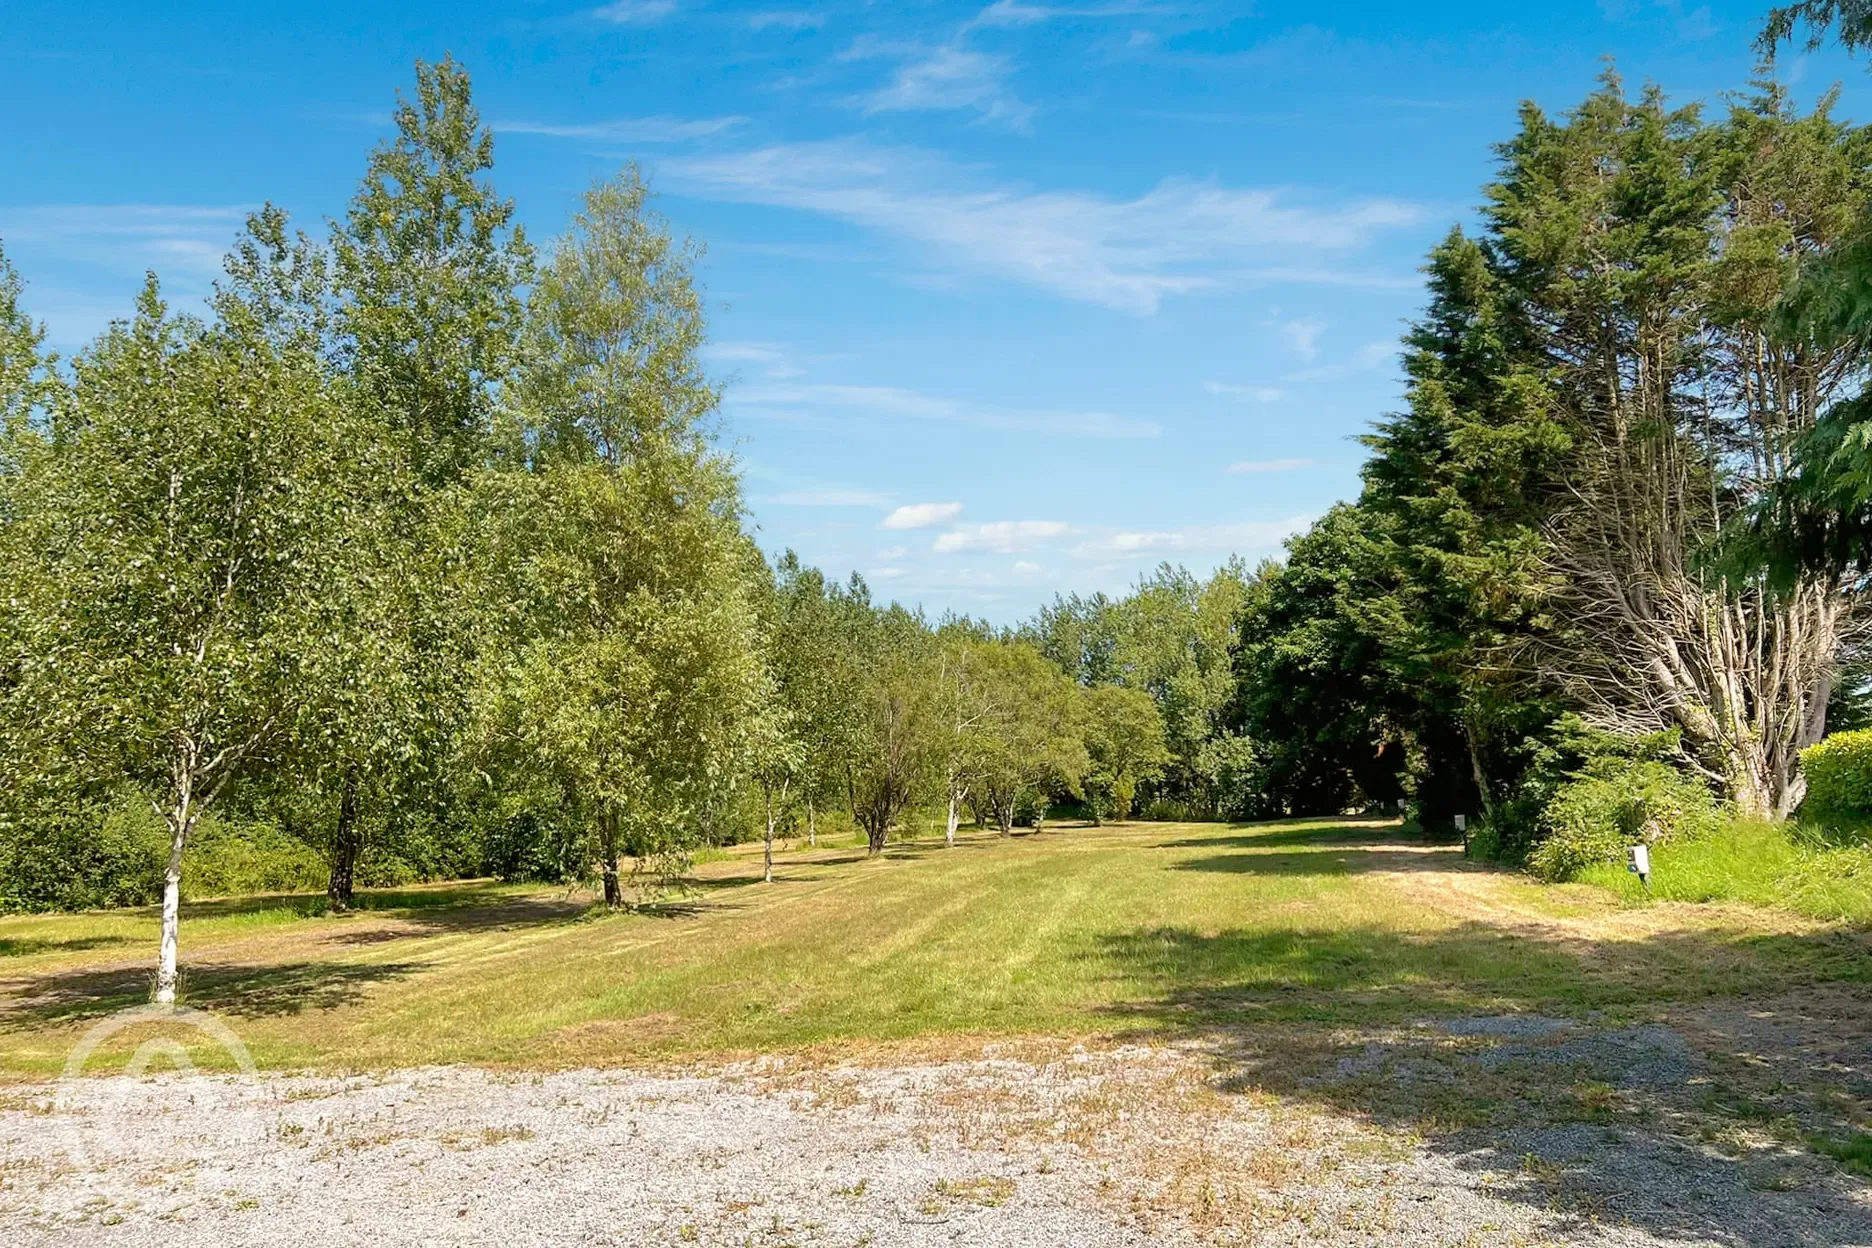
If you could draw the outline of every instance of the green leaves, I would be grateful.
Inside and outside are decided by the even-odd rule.
[[[328,388],[317,357],[276,346],[250,324],[205,325],[169,316],[152,278],[139,299],[136,321],[115,328],[75,363],[74,385],[53,404],[49,441],[17,442],[20,470],[8,494],[12,515],[4,535],[5,580],[15,601],[21,678],[9,697],[9,720],[35,747],[9,753],[9,765],[40,773],[61,768],[87,787],[125,777],[155,795],[192,777],[211,796],[234,770],[289,733],[310,704],[338,646],[325,612],[345,597],[354,562],[345,527],[371,484],[373,465],[353,414]]]
[[[521,292],[532,278],[533,250],[513,222],[513,202],[498,197],[483,176],[493,165],[493,140],[474,107],[467,72],[447,57],[439,64],[418,63],[416,97],[400,101],[394,115],[398,137],[375,152],[343,224],[333,223],[334,287],[341,299],[336,323],[351,370],[409,440],[411,457],[426,481],[441,481],[484,462],[498,387],[512,371],[524,314]]]

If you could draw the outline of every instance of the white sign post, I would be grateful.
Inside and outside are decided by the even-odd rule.
[[[1651,867],[1647,845],[1643,844],[1631,846],[1628,852],[1628,871],[1638,875],[1642,885],[1648,888]]]

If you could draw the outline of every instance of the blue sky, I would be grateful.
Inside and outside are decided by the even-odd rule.
[[[1100,0],[798,5],[626,0],[596,6],[539,2],[157,6],[10,1],[0,20],[0,235],[55,343],[68,350],[127,309],[143,269],[155,267],[179,304],[200,297],[244,211],[272,199],[309,228],[342,209],[416,59],[451,52],[472,70],[483,115],[498,130],[496,180],[540,242],[559,232],[580,190],[630,159],[644,164],[674,225],[706,242],[714,367],[727,385],[723,431],[740,456],[762,545],[870,578],[877,595],[1013,622],[1061,590],[1119,590],[1162,559],[1206,570],[1236,552],[1255,560],[1357,485],[1357,433],[1399,401],[1394,341],[1423,298],[1417,267],[1429,245],[1468,216],[1523,98],[1560,110],[1578,101],[1612,55],[1629,80],[1655,80],[1681,101],[1744,87],[1762,6],[1686,3],[1347,5]],[[1785,57],[1782,72],[1804,99],[1839,80],[1845,116],[1865,116],[1864,69],[1824,53]]]

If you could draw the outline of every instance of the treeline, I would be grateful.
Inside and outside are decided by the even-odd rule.
[[[1798,756],[1836,720],[1863,721],[1863,545],[1838,539],[1840,511],[1796,504],[1830,480],[1840,444],[1856,445],[1867,360],[1862,313],[1872,133],[1833,118],[1831,94],[1805,114],[1766,81],[1712,115],[1671,107],[1655,88],[1633,95],[1609,72],[1599,90],[1562,117],[1526,105],[1485,192],[1477,230],[1452,232],[1428,257],[1429,307],[1404,340],[1405,408],[1375,426],[1358,499],[1333,508],[1255,581],[1241,624],[1239,730],[1257,744],[1268,798],[1284,811],[1325,811],[1364,799],[1409,799],[1427,824],[1480,823],[1474,848],[1562,877],[1636,839],[1707,826],[1719,807],[1771,821],[1794,813],[1806,791]]]
[[[158,998],[173,997],[181,895],[323,883],[333,909],[351,906],[358,884],[476,875],[601,882],[608,903],[625,901],[625,869],[667,880],[698,847],[765,835],[817,835],[829,815],[877,852],[914,807],[1006,831],[1065,801],[1094,818],[1224,810],[1241,775],[1217,742],[1234,688],[1228,656],[1246,579],[1234,565],[1204,584],[1168,567],[1125,600],[1072,599],[1015,632],[873,602],[862,580],[834,581],[788,554],[770,565],[749,536],[735,466],[712,438],[719,393],[698,360],[706,329],[692,245],[672,239],[634,169],[590,190],[566,235],[541,256],[491,183],[492,143],[458,64],[421,65],[345,216],[314,239],[271,205],[249,218],[203,316],[172,310],[152,273],[134,311],[70,361],[53,359],[24,307],[21,279],[0,259],[0,777],[0,906],[24,909],[163,902]]]

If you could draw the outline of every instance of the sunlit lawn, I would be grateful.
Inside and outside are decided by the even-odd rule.
[[[371,894],[362,913],[325,917],[314,897],[208,902],[187,909],[183,926],[186,1003],[224,1016],[264,1067],[371,1068],[462,1061],[525,1066],[559,1066],[958,1036],[1177,1034],[1241,1022],[1367,1022],[1486,1012],[1639,1013],[1649,1004],[1872,978],[1866,941],[1859,930],[1731,907],[1623,907],[1603,889],[1542,890],[1406,837],[1391,825],[1340,821],[1242,826],[1145,824],[968,838],[954,849],[919,841],[868,862],[851,849],[784,854],[775,884],[758,882],[758,845],[704,865],[692,890],[636,913],[606,915],[564,889],[476,884]],[[54,1072],[86,1028],[112,1010],[144,1000],[157,932],[153,911],[0,919],[0,1069],[19,1074]]]

